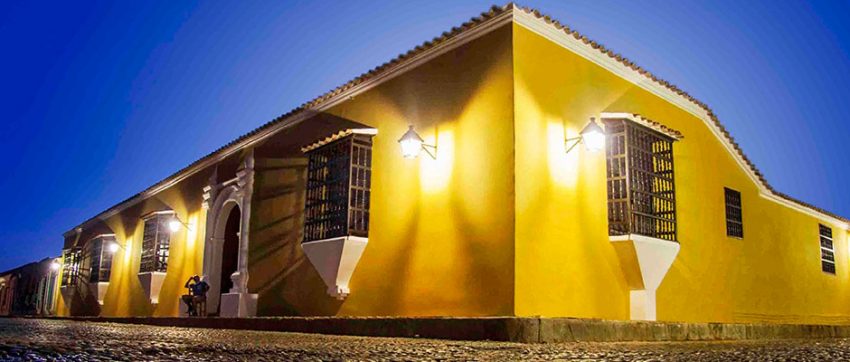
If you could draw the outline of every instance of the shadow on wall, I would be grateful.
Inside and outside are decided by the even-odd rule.
[[[76,316],[96,316],[100,315],[101,307],[99,303],[98,303],[96,291],[90,284],[84,281],[80,281],[75,287],[76,288],[71,305],[70,314]]]
[[[302,236],[307,160],[303,158],[272,159],[266,158],[257,160],[254,198],[252,202],[252,214],[251,241],[249,255],[249,290],[258,293],[258,315],[268,316],[321,315],[336,315],[342,303],[326,295],[327,288],[319,275],[308,261],[300,246]]]

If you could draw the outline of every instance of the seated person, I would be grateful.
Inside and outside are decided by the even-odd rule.
[[[195,305],[194,299],[196,286],[201,282],[199,275],[194,275],[188,279],[183,288],[188,288],[188,294],[181,296],[182,301],[186,304],[188,308],[187,313],[189,316],[193,316],[197,315]]]
[[[201,278],[195,275],[195,283],[189,286],[192,292],[193,298],[193,303],[195,307],[195,315],[199,315],[198,306],[203,304],[202,313],[204,317],[206,313],[205,302],[206,304],[206,294],[210,288],[207,282],[205,277]]]

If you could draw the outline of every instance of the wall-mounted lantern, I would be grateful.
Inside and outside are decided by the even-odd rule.
[[[57,271],[61,268],[61,264],[56,260],[55,259],[51,262],[50,267],[52,271]]]
[[[584,143],[588,151],[595,152],[604,149],[605,145],[605,135],[603,129],[596,123],[595,118],[591,117],[589,122],[580,133],[579,137],[567,138],[565,141],[566,152],[568,153],[580,143]]]
[[[403,156],[405,158],[416,158],[423,149],[432,159],[436,159],[436,153],[437,147],[434,145],[425,144],[424,141],[414,129],[414,125],[410,125],[408,130],[398,141],[401,147]]]
[[[189,224],[186,223],[181,220],[176,216],[176,215],[166,221],[166,224],[170,232],[174,233],[179,231],[181,227],[185,227],[188,230],[192,230],[192,229]]]
[[[108,251],[113,254],[117,252],[121,246],[116,242],[110,242],[108,246]]]

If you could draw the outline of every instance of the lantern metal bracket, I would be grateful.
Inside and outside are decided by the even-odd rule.
[[[583,137],[579,136],[575,137],[565,139],[565,145],[566,151],[564,152],[568,153],[574,148],[582,142]]]
[[[423,150],[433,159],[436,160],[437,146],[423,143],[422,146],[421,144]]]

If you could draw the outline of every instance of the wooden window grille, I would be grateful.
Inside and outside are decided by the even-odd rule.
[[[673,139],[641,125],[623,120],[606,120],[606,158],[608,205],[609,236],[636,234],[673,241],[677,241],[677,234],[673,158]]]
[[[89,274],[84,276],[90,283],[105,282],[109,282],[110,272],[111,274],[112,255],[106,247],[111,243],[116,242],[113,236],[101,236],[89,241],[86,245],[83,251],[84,256],[81,271]]]
[[[832,229],[819,223],[819,233],[820,243],[821,259],[822,271],[831,274],[836,274],[835,258]]]
[[[740,192],[724,187],[725,193],[726,224],[727,236],[743,238],[742,207]]]
[[[153,272],[166,272],[167,270],[171,233],[166,224],[173,218],[173,214],[157,214],[145,219],[144,224],[140,269],[140,273]]]
[[[304,242],[347,236],[368,237],[371,177],[372,135],[353,134],[306,152],[308,159],[308,168],[305,209]]]
[[[81,253],[83,251],[79,247],[63,250],[63,262],[61,286],[73,286],[77,285],[80,273]]]

